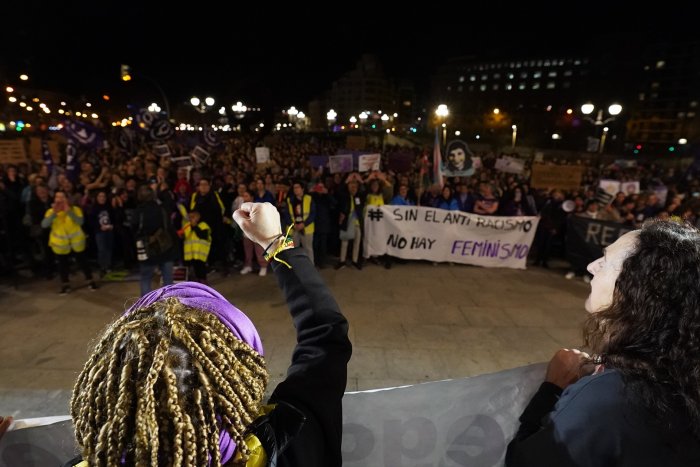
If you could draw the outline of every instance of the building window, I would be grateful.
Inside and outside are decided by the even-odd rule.
[[[451,86],[447,86],[447,91],[451,91],[452,87],[451,89]]]
[[[526,83],[522,82],[518,85],[518,89],[521,90],[525,90],[526,88]]]
[[[681,119],[685,117],[685,113],[683,112],[678,112],[677,114],[677,118]]]
[[[571,83],[568,81],[566,81],[564,82],[562,87],[565,89],[569,89],[571,87]]]
[[[650,99],[654,99],[658,98],[658,93],[651,93],[650,95]]]
[[[551,63],[549,60],[545,60],[544,62],[544,66],[547,67],[548,67],[552,64]]]
[[[468,89],[470,92],[474,91],[474,87],[475,89],[474,85],[470,85]]]
[[[692,108],[694,108],[698,106],[698,102],[696,101],[691,101],[689,105]]]
[[[576,60],[575,59],[573,63],[574,65],[575,66],[580,66],[581,64],[581,60],[577,59]]]
[[[528,77],[528,73],[526,72],[521,72],[520,74],[520,78],[522,79],[526,79]]]
[[[496,73],[493,75],[493,79],[500,79],[501,76],[500,73]]]
[[[540,87],[540,83],[538,82],[534,82],[532,85],[532,89],[535,90],[539,89]]]
[[[695,112],[688,112],[687,114],[687,118],[694,118],[696,114]]]
[[[565,77],[569,77],[572,76],[572,70],[567,70],[566,71],[565,70],[563,74]]]
[[[514,79],[514,74],[512,73],[508,73],[507,77],[509,78],[507,79],[512,79],[510,80]]]
[[[465,81],[465,77],[464,76],[460,76],[459,78],[459,82],[461,83]]]
[[[555,82],[551,81],[547,83],[546,88],[549,89],[555,89],[556,85]]]
[[[533,73],[533,77],[534,79],[538,79],[541,78],[542,74],[541,71],[538,70]]]
[[[521,62],[517,62],[516,64],[516,68],[520,68],[522,67],[522,63]]]
[[[660,69],[665,67],[665,61],[661,60],[659,60],[658,62],[657,60],[656,67],[658,69]]]
[[[410,107],[411,105],[411,101],[409,100],[405,100],[404,102],[403,100],[403,105],[406,107]]]
[[[660,87],[660,83],[658,82],[652,82],[651,85],[651,89],[658,89]]]
[[[492,89],[495,91],[499,89],[499,85],[497,84],[493,84]]]
[[[565,63],[566,62],[562,59],[560,60],[559,61],[559,66],[563,66]]]
[[[536,63],[534,60],[532,60],[529,62],[529,66],[531,67],[534,67]]]
[[[539,67],[543,66],[543,62],[542,60],[538,60],[537,62],[537,66]]]
[[[552,78],[557,76],[557,72],[555,71],[549,71],[548,73],[548,77]]]
[[[464,86],[460,85],[458,87],[458,92],[462,92],[463,91],[463,87]]]
[[[481,76],[481,80],[484,81],[488,79],[488,74],[482,74]]]
[[[472,82],[476,81],[476,75],[472,75],[474,74],[470,75],[469,80]]]
[[[481,90],[479,91],[485,91],[487,87],[485,84],[481,84],[479,89]]]
[[[646,97],[645,93],[639,93],[639,101],[644,101]]]
[[[505,89],[508,90],[512,90],[512,83],[509,82],[505,84]]]

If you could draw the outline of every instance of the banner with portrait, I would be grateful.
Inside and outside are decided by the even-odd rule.
[[[467,177],[473,175],[475,170],[473,156],[466,142],[459,140],[452,140],[447,145],[443,159],[442,172],[443,177]]]

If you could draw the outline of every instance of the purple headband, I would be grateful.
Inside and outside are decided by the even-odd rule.
[[[150,292],[142,297],[124,313],[126,315],[137,309],[148,307],[154,303],[169,298],[176,298],[183,304],[187,306],[212,313],[239,339],[249,345],[262,356],[263,348],[259,334],[250,319],[215,290],[203,284],[194,282],[183,282],[165,286]],[[233,457],[237,445],[224,428],[219,433],[219,448],[223,465]]]

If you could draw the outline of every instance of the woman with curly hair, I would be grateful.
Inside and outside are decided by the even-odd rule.
[[[286,378],[274,390],[266,405],[263,401],[268,381],[261,340],[251,320],[216,291],[203,284],[183,282],[147,293],[105,330],[74,386],[70,411],[81,455],[66,466],[214,466],[302,466],[341,466],[342,397],[346,386],[347,366],[351,351],[346,320],[306,254],[281,232],[278,210],[269,203],[244,203],[233,215],[245,234],[270,252],[272,268],[285,295],[297,333],[297,343]]]
[[[672,222],[652,222],[624,235],[606,249],[604,256],[588,265],[588,271],[594,276],[585,309],[591,313],[584,329],[585,342],[594,356],[575,350],[561,349],[550,361],[544,382],[520,417],[521,425],[507,452],[506,466],[700,466],[700,232],[693,227]]]

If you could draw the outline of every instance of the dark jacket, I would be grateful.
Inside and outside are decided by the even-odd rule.
[[[292,270],[278,262],[272,261],[272,267],[288,304],[297,334],[297,344],[293,352],[291,365],[288,370],[286,379],[277,386],[270,397],[269,403],[287,403],[303,413],[306,418],[298,434],[291,439],[287,448],[279,454],[277,466],[282,467],[333,467],[342,465],[341,452],[342,430],[342,398],[346,387],[347,367],[352,351],[351,344],[347,336],[349,323],[340,312],[338,305],[305,252],[299,248],[281,252],[278,257],[292,265]],[[270,447],[261,439],[267,453],[271,452]],[[281,438],[278,432],[277,439]]]
[[[152,235],[160,228],[164,228],[170,236],[172,240],[172,247],[162,254],[154,257],[149,256],[145,263],[150,264],[157,264],[168,261],[174,261],[177,256],[177,252],[178,242],[175,241],[176,234],[170,220],[161,205],[154,201],[149,201],[138,206],[134,213],[133,221],[134,237],[138,240]]]
[[[347,230],[347,225],[350,215],[351,205],[352,203],[349,191],[345,191],[340,195],[339,210],[345,217],[340,226],[342,230]],[[355,211],[361,226],[364,224],[364,219],[365,195],[358,191],[354,196]]]
[[[623,467],[700,466],[700,439],[694,438],[689,429],[687,418],[680,412],[671,420],[658,421],[644,408],[634,401],[634,395],[627,391],[622,376],[618,371],[609,369],[597,375],[585,377],[563,391],[551,383],[543,383],[520,417],[521,425],[513,441],[509,444],[506,459],[506,467],[534,466],[541,467],[589,466],[594,467]]]

